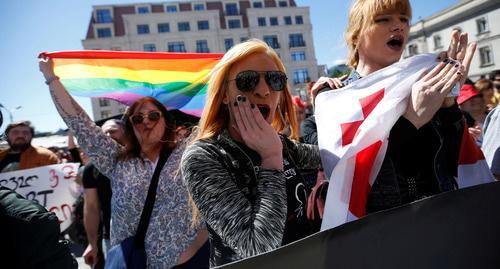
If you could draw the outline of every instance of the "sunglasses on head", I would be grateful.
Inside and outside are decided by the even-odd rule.
[[[149,121],[155,122],[159,120],[161,117],[161,112],[157,111],[150,111],[145,115],[141,113],[140,113],[130,116],[130,119],[133,124],[141,124],[144,120],[145,117],[147,117]]]
[[[237,74],[235,79],[231,79],[236,81],[236,85],[239,90],[243,92],[249,92],[254,90],[257,86],[260,80],[260,76],[262,73],[267,84],[272,90],[277,91],[282,91],[285,87],[287,82],[287,78],[286,74],[280,71],[259,71],[247,70],[241,72]]]

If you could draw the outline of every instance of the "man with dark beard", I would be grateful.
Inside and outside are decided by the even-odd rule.
[[[47,165],[56,164],[60,162],[57,156],[49,150],[44,148],[33,146],[31,145],[31,141],[34,134],[34,129],[29,121],[22,121],[9,124],[6,129],[5,132],[9,148],[0,152],[0,173],[17,170],[33,168]]]

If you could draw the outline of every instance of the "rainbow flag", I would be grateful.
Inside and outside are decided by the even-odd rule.
[[[153,97],[160,101],[169,109],[178,109],[189,115],[200,116],[204,106],[207,88],[208,73],[218,62],[224,54],[178,53],[163,53],[112,51],[71,51],[65,52],[42,53],[54,60],[54,71],[70,94],[77,96],[112,99],[130,106],[137,99],[147,96]]]

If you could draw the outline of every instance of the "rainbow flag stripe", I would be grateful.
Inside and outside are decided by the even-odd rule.
[[[224,54],[175,53],[128,52],[120,51],[69,51],[63,52],[42,53],[54,60],[54,71],[70,94],[77,96],[112,99],[128,105],[140,98],[147,96],[153,97],[160,101],[169,109],[178,109],[189,115],[200,116],[204,106],[209,72],[218,62]]]

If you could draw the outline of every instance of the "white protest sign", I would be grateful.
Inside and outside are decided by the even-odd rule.
[[[59,219],[61,231],[63,231],[69,227],[71,223],[71,216],[74,209],[72,206],[80,194],[75,180],[80,163],[65,163],[40,167],[9,172],[4,173],[0,173],[0,186],[4,186],[13,190],[28,199],[36,201],[50,211],[55,213]]]

